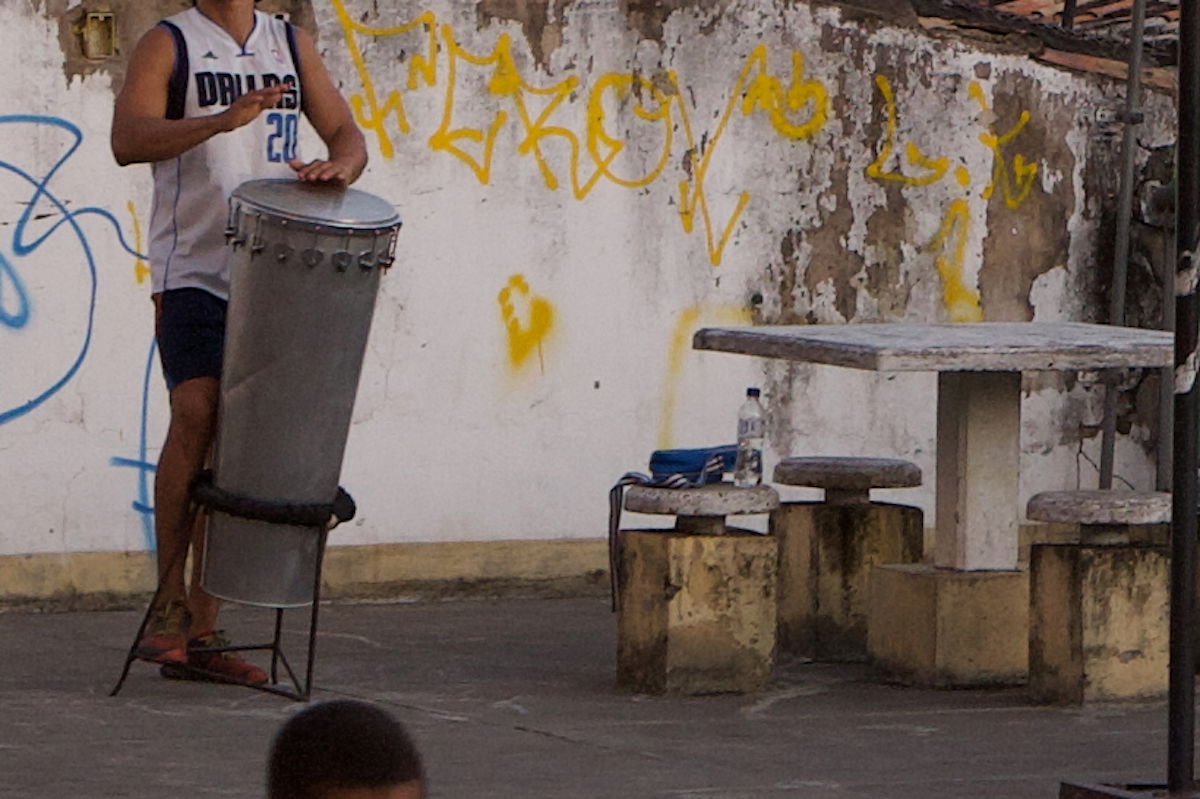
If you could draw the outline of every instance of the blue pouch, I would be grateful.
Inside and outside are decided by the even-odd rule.
[[[628,471],[609,492],[609,536],[608,541],[612,610],[617,611],[619,598],[619,537],[624,488],[629,485],[647,485],[676,489],[700,486],[721,481],[725,472],[733,471],[735,465],[737,449],[735,444],[707,448],[658,450],[652,453],[649,466],[651,475]]]
[[[737,451],[736,445],[726,445],[714,447],[691,449],[678,449],[658,450],[652,453],[649,465],[651,476],[655,481],[662,480],[673,475],[680,475],[693,485],[699,485],[720,482],[724,473],[733,470]]]

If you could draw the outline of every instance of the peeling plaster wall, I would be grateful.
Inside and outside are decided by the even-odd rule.
[[[1103,319],[1106,215],[1111,213],[1117,152],[1114,136],[1093,123],[1097,109],[1118,103],[1122,87],[1107,79],[1061,71],[979,41],[922,30],[914,19],[802,2],[481,1],[475,3],[314,0],[263,4],[311,30],[366,133],[372,161],[359,186],[393,201],[404,219],[396,267],[384,278],[342,477],[360,504],[360,517],[335,533],[334,544],[602,536],[608,486],[657,447],[727,443],[744,386],[761,383],[773,413],[768,467],[786,454],[837,453],[909,457],[926,469],[926,488],[897,495],[924,507],[932,524],[934,378],[929,375],[878,375],[691,351],[691,333],[708,324],[955,320]],[[165,428],[166,398],[154,351],[144,251],[150,199],[149,168],[115,166],[107,147],[112,101],[123,77],[122,60],[146,26],[185,2],[13,0],[0,4],[0,143],[0,458],[6,475],[0,554],[146,549],[151,546],[152,469]],[[1101,397],[1088,375],[1027,375],[1022,492],[1094,483]],[[1147,379],[1130,379],[1117,454],[1118,474],[1138,488],[1152,485],[1155,404]],[[82,59],[74,27],[88,9],[116,12],[120,55],[104,62]],[[1170,143],[1172,102],[1152,95],[1143,143]]]

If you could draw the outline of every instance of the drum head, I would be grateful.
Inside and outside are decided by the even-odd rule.
[[[399,216],[392,205],[376,195],[339,185],[308,183],[290,179],[257,179],[243,183],[235,189],[232,196],[233,200],[279,217],[306,223],[338,228],[372,230],[397,226],[400,222]]]

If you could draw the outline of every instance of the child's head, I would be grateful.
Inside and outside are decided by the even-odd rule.
[[[371,704],[353,700],[336,700],[311,705],[288,720],[279,730],[272,745],[268,767],[268,799],[422,799],[424,779],[421,757],[403,726],[387,712]]]

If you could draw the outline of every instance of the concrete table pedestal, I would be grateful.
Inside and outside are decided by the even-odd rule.
[[[944,371],[938,373],[937,402],[936,524],[932,567],[910,570],[875,569],[871,585],[883,600],[872,605],[869,651],[872,659],[895,679],[919,685],[961,686],[1020,683],[1028,676],[1028,575],[1018,569],[1019,499],[1020,371],[999,371]]]
[[[765,686],[773,671],[775,642],[777,546],[773,537],[725,526],[725,514],[766,513],[778,506],[778,494],[767,486],[741,490],[725,483],[690,489],[665,489],[633,485],[626,491],[625,508],[633,512],[677,514],[674,530],[628,530],[620,532],[617,675],[620,687],[643,693],[684,695],[755,691]]]
[[[875,565],[870,577],[868,648],[873,663],[891,678],[907,684],[937,687],[960,687],[1015,684],[1025,681],[1028,664],[1028,617],[1029,585],[1027,572],[1017,570],[967,571],[939,568],[930,564]]]

